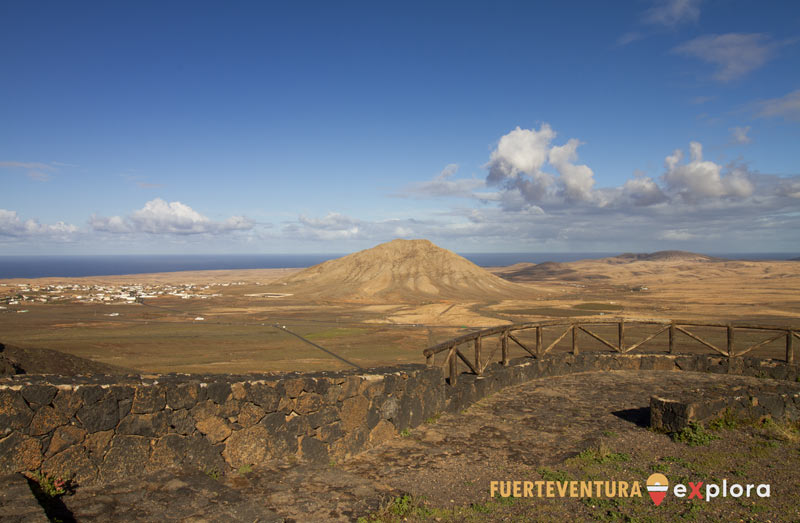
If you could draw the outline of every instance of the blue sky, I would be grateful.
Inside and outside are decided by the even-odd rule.
[[[0,5],[0,244],[4,254],[234,253],[350,252],[396,238],[425,238],[459,252],[649,251],[674,248],[707,252],[791,252],[800,250],[800,4],[796,2],[646,0],[627,2],[440,2],[434,3],[220,2],[6,2]]]

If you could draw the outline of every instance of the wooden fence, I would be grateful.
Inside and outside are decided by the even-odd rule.
[[[509,359],[509,340],[523,349],[532,357],[537,358],[544,356],[571,334],[571,354],[579,354],[579,331],[584,333],[615,352],[629,354],[663,333],[667,333],[668,341],[667,351],[671,354],[675,353],[676,336],[681,335],[686,336],[704,347],[729,358],[739,357],[785,337],[785,361],[791,364],[794,360],[793,337],[800,338],[800,327],[783,327],[760,325],[745,325],[725,323],[710,323],[670,320],[629,320],[621,319],[591,319],[571,321],[557,320],[516,324],[493,327],[465,334],[423,350],[428,366],[436,365],[436,355],[445,352],[446,356],[441,365],[449,368],[449,381],[452,386],[458,379],[460,360],[473,374],[480,375],[491,362],[491,357],[483,358],[483,346],[486,339],[495,336],[499,338],[500,358],[499,363],[507,366]],[[726,329],[726,347],[720,347],[687,329],[697,327],[709,327]],[[739,350],[734,349],[736,334],[743,331],[764,331],[769,337]],[[626,329],[632,325],[657,325],[656,330],[631,345],[626,338]],[[617,339],[611,342],[589,329],[604,325],[617,327]],[[545,346],[543,339],[544,327],[560,327],[564,329],[554,340]],[[524,342],[514,333],[535,329],[535,343]],[[459,347],[471,343],[474,350],[473,356],[469,359]]]

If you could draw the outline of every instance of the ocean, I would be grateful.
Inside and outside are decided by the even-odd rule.
[[[241,255],[63,255],[0,256],[0,278],[79,277],[201,270],[279,268],[307,267],[344,255],[329,253],[325,254],[263,254]],[[479,266],[505,266],[523,262],[539,263],[546,262],[566,262],[584,259],[595,259],[621,254],[617,253],[458,253]],[[735,253],[731,254],[712,254],[716,256],[731,259],[766,260],[784,260],[800,256],[800,253]]]

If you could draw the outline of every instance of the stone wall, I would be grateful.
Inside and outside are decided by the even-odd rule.
[[[50,376],[17,376],[0,380],[0,474],[40,468],[46,474],[64,478],[71,477],[83,484],[118,480],[138,472],[185,466],[220,472],[287,456],[323,463],[363,450],[421,422],[444,408],[441,370],[418,365],[386,369],[373,369],[370,374],[338,373],[231,376],[162,375],[149,378],[104,376],[69,378]]]
[[[774,420],[793,421],[800,419],[800,383],[768,382],[756,386],[694,391],[677,391],[668,397],[652,396],[650,403],[650,424],[652,428],[665,432],[678,432],[693,423],[704,423],[727,416],[737,420],[757,420],[768,417]]]
[[[522,358],[505,367],[495,363],[487,367],[483,376],[463,374],[454,388],[447,385],[441,368],[409,365],[358,372],[270,375],[192,375],[60,377],[49,375],[20,375],[0,379],[0,474],[40,469],[46,474],[86,484],[113,481],[144,472],[184,466],[223,473],[267,460],[285,458],[326,464],[370,448],[408,428],[413,428],[439,412],[458,412],[478,400],[505,387],[541,377],[596,370],[633,369],[685,370],[741,374],[795,381],[799,375],[798,366],[772,361],[694,356],[584,353],[580,355],[556,354],[540,359]]]

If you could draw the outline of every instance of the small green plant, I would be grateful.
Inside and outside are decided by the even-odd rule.
[[[608,453],[599,457],[599,463],[620,462],[625,462],[629,461],[630,457],[627,453]]]
[[[718,438],[719,437],[705,430],[705,428],[701,423],[691,422],[680,431],[669,434],[674,441],[684,443],[690,446],[702,446],[710,444],[710,442]]]
[[[388,506],[388,512],[402,518],[412,517],[423,518],[429,515],[430,511],[425,508],[421,503],[421,500],[405,493],[404,495],[393,499]]]
[[[565,482],[570,480],[568,474],[562,471],[555,471],[545,467],[543,467],[537,470],[542,479],[546,481],[552,481]]]
[[[437,422],[441,415],[442,414],[438,413],[426,419],[425,422],[427,424],[433,424]]]
[[[404,428],[400,433],[401,438],[402,437],[406,437],[410,436],[411,432],[412,431],[408,428]]]
[[[492,508],[489,506],[485,504],[478,503],[474,503],[469,507],[475,512],[480,513],[487,514],[492,512]]]
[[[680,513],[680,518],[692,521],[699,517],[705,505],[704,503],[689,503],[689,509],[681,514]]]
[[[61,478],[57,478],[49,476],[40,471],[36,471],[32,473],[33,478],[38,484],[42,492],[49,498],[56,498],[65,494],[69,490],[70,482]]]
[[[393,498],[386,503],[377,511],[357,519],[357,523],[369,523],[378,522],[385,523],[410,520],[424,519],[430,517],[437,509],[431,510],[422,505],[422,499],[405,493],[404,495]]]
[[[726,409],[721,416],[709,422],[709,429],[718,431],[724,429],[730,430],[736,428],[740,425],[740,421],[730,409]]]
[[[659,472],[664,473],[669,472],[670,468],[668,464],[664,463],[656,463],[650,466],[652,472]]]
[[[407,515],[411,511],[413,504],[413,500],[411,496],[407,494],[403,495],[403,496],[394,498],[391,503],[389,507],[389,512],[398,516],[403,517]]]
[[[213,467],[213,468],[205,470],[205,474],[209,477],[214,480],[219,480],[221,476],[221,473],[217,467]]]
[[[513,505],[515,501],[515,498],[511,496],[507,497],[499,497],[495,498],[494,503],[495,503],[500,506],[506,506]]]
[[[251,472],[252,472],[252,466],[250,465],[243,465],[239,467],[238,471],[239,475],[245,475]]]
[[[613,438],[618,436],[619,435],[615,432],[610,430],[604,430],[601,434],[605,437]]]

